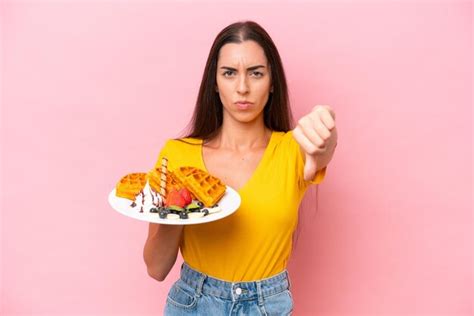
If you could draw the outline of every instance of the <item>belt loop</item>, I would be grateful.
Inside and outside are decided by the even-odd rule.
[[[231,287],[230,291],[231,289],[231,295],[232,301],[233,303],[236,299],[236,297],[234,295],[234,285],[236,284],[235,282],[231,282]]]
[[[202,274],[201,272],[201,276],[200,274],[197,286],[197,291],[196,296],[199,297],[201,296],[202,292],[203,285],[205,280],[207,276],[206,274]]]
[[[256,281],[257,293],[258,300],[258,304],[261,308],[264,305],[263,294],[261,286],[261,282],[260,281]]]

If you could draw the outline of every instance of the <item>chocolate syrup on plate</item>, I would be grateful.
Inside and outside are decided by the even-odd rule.
[[[145,203],[144,198],[145,200],[145,196],[143,190],[140,191],[142,192],[140,192],[142,196],[142,202],[141,206],[140,213],[143,213],[143,206]]]

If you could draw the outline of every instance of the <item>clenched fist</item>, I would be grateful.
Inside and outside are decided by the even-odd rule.
[[[337,131],[335,121],[335,113],[328,105],[316,105],[310,113],[302,117],[293,131],[293,135],[295,139],[305,153],[304,179],[309,181],[314,178],[316,171],[324,168],[332,158],[337,142]]]

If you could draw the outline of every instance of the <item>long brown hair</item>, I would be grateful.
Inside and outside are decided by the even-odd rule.
[[[260,25],[253,21],[242,21],[231,24],[226,27],[218,34],[213,43],[206,63],[192,119],[187,128],[190,131],[183,137],[189,137],[207,140],[211,139],[218,133],[223,121],[223,107],[218,94],[215,90],[216,84],[217,66],[220,49],[227,43],[240,43],[250,40],[254,41],[260,45],[263,49],[270,67],[271,71],[273,89],[264,108],[264,123],[266,127],[272,130],[286,132],[293,128],[293,118],[289,102],[288,90],[286,78],[280,56],[276,47],[270,36]]]
[[[243,41],[252,40],[258,43],[263,49],[271,70],[273,90],[268,99],[267,103],[264,108],[264,123],[266,127],[274,131],[280,131],[287,132],[294,128],[294,122],[289,100],[288,89],[286,78],[279,53],[273,41],[269,35],[260,25],[253,21],[241,21],[229,25],[222,30],[216,37],[211,47],[202,78],[200,87],[192,118],[187,127],[188,132],[183,137],[197,138],[205,141],[210,140],[217,135],[223,122],[223,107],[218,94],[215,90],[218,58],[221,47],[228,43],[242,43]],[[300,231],[300,215],[299,217],[298,224],[294,234],[292,247],[295,249]],[[303,208],[300,204],[300,213]],[[179,138],[175,140],[184,141]]]

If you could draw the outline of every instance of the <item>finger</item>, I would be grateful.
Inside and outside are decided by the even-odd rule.
[[[319,105],[314,108],[319,109],[323,109],[327,110],[334,121],[336,120],[336,115],[334,111],[330,106],[326,105]]]
[[[308,139],[317,147],[322,148],[325,146],[325,142],[324,137],[328,138],[330,137],[330,133],[324,125],[317,119],[312,119],[309,117],[305,117],[299,120],[299,124],[301,127],[303,132]]]
[[[310,141],[306,136],[299,125],[293,131],[293,135],[294,137],[302,148],[304,152],[308,154],[313,155],[320,152],[322,148],[319,148]]]
[[[317,169],[316,160],[314,159],[309,155],[307,155],[305,160],[304,171],[304,180],[309,181],[313,178],[317,171]]]
[[[325,106],[324,108],[325,110],[318,111],[321,120],[328,130],[331,131],[335,126],[335,114],[333,110],[328,107]]]
[[[331,132],[327,127],[322,121],[321,117],[317,116],[319,117],[313,118],[312,119],[314,128],[321,139],[323,140],[324,144],[325,145],[326,145],[326,141],[331,137]]]

